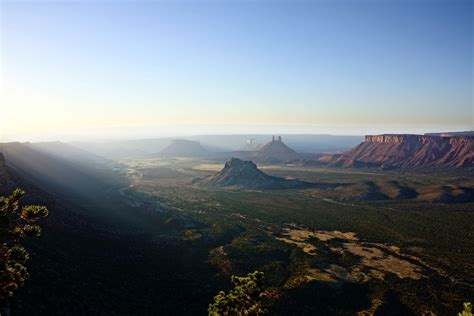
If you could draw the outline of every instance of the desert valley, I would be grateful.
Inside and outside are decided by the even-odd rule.
[[[167,313],[202,314],[219,290],[228,288],[230,275],[244,275],[255,270],[263,272],[266,277],[265,286],[272,295],[270,310],[272,314],[365,315],[445,315],[455,313],[465,300],[473,296],[473,265],[469,254],[474,246],[473,210],[474,206],[474,132],[461,135],[390,135],[368,136],[359,144],[333,154],[292,150],[291,141],[298,144],[298,136],[280,137],[267,135],[260,138],[269,141],[258,144],[251,135],[253,147],[249,151],[245,136],[234,150],[218,149],[217,143],[228,144],[225,136],[215,136],[211,144],[204,139],[162,139],[103,143],[0,143],[0,191],[5,194],[17,187],[25,189],[27,201],[49,206],[50,214],[43,222],[43,236],[30,245],[34,263],[30,267],[31,278],[12,303],[12,312],[28,315],[37,311],[54,314],[149,313],[158,309]],[[322,136],[300,137],[300,147],[317,146]]]
[[[104,315],[321,316],[472,316],[474,299],[474,63],[474,0],[143,0],[88,0],[84,1],[32,0],[0,0],[0,316]]]

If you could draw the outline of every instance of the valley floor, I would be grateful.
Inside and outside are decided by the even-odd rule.
[[[206,190],[192,185],[192,178],[209,176],[222,168],[220,163],[185,160],[158,160],[126,161],[133,184],[133,191],[162,198],[164,208],[176,211],[183,218],[174,224],[180,227],[183,238],[199,247],[208,247],[207,240],[220,240],[209,252],[209,263],[216,268],[219,275],[244,274],[254,270],[263,270],[269,278],[269,285],[278,289],[283,297],[293,303],[291,312],[312,313],[318,311],[330,314],[343,314],[372,309],[383,310],[388,303],[390,309],[401,308],[416,314],[432,311],[438,314],[452,313],[462,305],[462,301],[474,296],[474,266],[468,255],[474,246],[474,203],[445,203],[473,201],[472,189],[474,181],[464,174],[385,172],[363,170],[315,168],[291,165],[264,165],[259,168],[272,175],[331,185],[316,189],[267,191],[245,190]],[[338,308],[348,286],[351,291],[362,291],[350,307]],[[327,293],[331,293],[335,299],[327,303]],[[327,288],[322,291],[306,291],[302,289]],[[199,223],[199,228],[192,226],[194,222]],[[300,301],[301,290],[305,299]]]
[[[230,274],[242,275],[257,270],[265,272],[267,286],[273,289],[278,298],[271,310],[272,314],[343,315],[421,315],[431,312],[441,316],[455,314],[466,300],[474,298],[474,265],[470,255],[474,246],[474,202],[469,188],[474,187],[474,176],[467,174],[439,173],[378,172],[369,170],[331,169],[290,165],[264,165],[259,168],[270,175],[324,184],[315,188],[261,191],[255,190],[203,189],[192,180],[210,176],[222,168],[223,163],[202,160],[158,159],[120,160],[120,171],[127,176],[129,183],[106,190],[100,203],[77,206],[85,210],[95,208],[97,212],[89,221],[110,222],[92,231],[74,233],[54,230],[44,237],[48,242],[35,248],[33,258],[40,257],[41,265],[31,270],[32,280],[21,292],[13,307],[18,314],[46,313],[145,314],[206,314],[207,305],[218,291],[229,287]],[[32,301],[27,299],[47,282],[49,286]],[[54,239],[61,232],[63,240]],[[110,225],[112,216],[117,223]],[[76,242],[77,247],[66,247]]]

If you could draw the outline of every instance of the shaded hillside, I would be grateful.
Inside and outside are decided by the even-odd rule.
[[[104,165],[110,163],[110,160],[103,157],[95,154],[88,151],[59,141],[49,142],[25,143],[25,145],[37,151],[58,159],[89,168],[99,167],[99,169]]]
[[[7,171],[7,169],[5,159],[3,153],[0,152],[0,186],[6,186],[7,182],[8,182],[9,178]]]
[[[22,178],[39,187],[41,187],[48,191],[57,193],[62,196],[81,197],[89,199],[112,185],[118,184],[122,180],[117,173],[113,171],[114,163],[63,143],[40,143],[36,144],[26,143],[1,143],[0,150],[4,154],[7,166],[13,170]]]
[[[314,186],[313,184],[297,180],[289,180],[268,175],[258,169],[256,165],[251,161],[244,161],[233,157],[231,160],[227,162],[222,170],[215,175],[207,179],[201,180],[197,182],[201,185],[224,188],[228,187],[254,189],[286,189],[308,187]]]
[[[206,150],[201,145],[198,141],[192,141],[181,139],[176,139],[178,140],[173,140],[171,144],[162,150],[160,151],[160,155],[164,156],[173,157],[203,157],[208,154]]]
[[[394,168],[415,168],[432,167],[455,168],[468,168],[474,166],[474,137],[464,136],[443,137],[439,136],[417,135],[382,135],[370,136],[366,136],[365,141],[354,148],[344,153],[339,157],[334,156],[333,160],[324,157],[328,163],[333,166],[352,167],[371,167]]]
[[[38,204],[48,206],[50,216],[40,221],[42,232],[41,237],[26,245],[31,255],[28,265],[30,277],[11,302],[12,315],[99,315],[104,313],[117,315],[146,314],[158,310],[164,314],[195,314],[202,311],[217,289],[213,286],[201,286],[212,278],[212,272],[206,265],[207,252],[200,257],[194,254],[195,262],[190,262],[190,253],[195,253],[194,249],[179,238],[167,237],[159,239],[157,234],[172,233],[174,229],[166,227],[166,221],[172,214],[165,212],[156,213],[152,216],[145,214],[143,209],[128,209],[131,218],[141,217],[145,219],[142,223],[150,223],[136,226],[129,220],[109,225],[120,215],[116,204],[109,205],[113,211],[106,220],[100,221],[90,216],[97,209],[95,205],[79,206],[68,200],[62,200],[57,191],[50,193],[35,185],[7,165],[16,165],[7,159],[6,165],[0,154],[0,195],[6,195],[16,188],[22,188],[26,193],[24,202],[28,204]],[[191,269],[197,273],[191,280],[188,274]],[[157,235],[154,239],[145,233]]]
[[[156,157],[157,154],[171,143],[171,140],[167,138],[161,138],[157,139],[144,139],[116,141],[88,142],[74,142],[70,144],[74,146],[103,157],[111,159],[136,158],[145,158]]]
[[[419,200],[431,202],[446,203],[465,203],[474,201],[474,188],[470,187],[466,187],[455,185],[434,185],[422,188],[418,190],[419,194],[417,198]]]

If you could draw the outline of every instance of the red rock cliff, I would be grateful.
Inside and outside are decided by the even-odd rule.
[[[367,135],[364,142],[352,149],[344,153],[335,164],[342,166],[375,166],[398,167],[474,167],[474,137],[470,136],[457,136],[447,137],[443,136],[421,135],[397,134],[386,134],[384,135]]]

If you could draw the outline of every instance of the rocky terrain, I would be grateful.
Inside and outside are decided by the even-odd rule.
[[[391,168],[418,168],[431,167],[454,168],[468,168],[474,166],[474,137],[470,136],[442,136],[420,135],[368,135],[361,144],[339,156],[327,157],[322,157],[321,159],[333,166],[352,167],[378,167],[390,169]]]
[[[271,176],[266,174],[257,168],[256,164],[251,161],[245,161],[237,158],[233,158],[227,162],[222,170],[209,178],[199,180],[195,181],[201,185],[213,187],[226,188],[263,189],[286,189],[308,187],[314,186],[313,184],[297,180],[289,180],[282,178]]]

